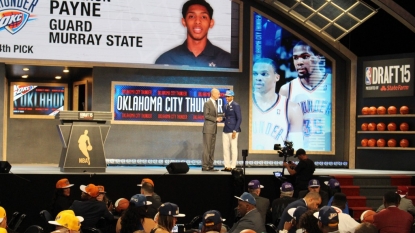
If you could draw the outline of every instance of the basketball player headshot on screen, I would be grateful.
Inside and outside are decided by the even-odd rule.
[[[227,52],[211,43],[208,38],[208,31],[216,25],[213,16],[213,9],[207,1],[203,0],[189,0],[183,5],[182,12],[183,17],[181,21],[182,25],[187,29],[186,39],[184,43],[162,54],[156,59],[155,64],[180,65],[202,67],[206,67],[229,68],[230,66],[231,54]]]
[[[331,91],[331,84],[332,80],[331,73],[326,71],[325,63],[325,57],[315,50],[310,46],[302,41],[298,41],[294,46],[292,52],[293,63],[297,73],[297,78],[295,78],[281,87],[279,94],[287,97],[289,101],[298,103],[301,108],[303,115],[304,148],[311,151],[330,150],[330,145],[324,142],[330,141],[331,135],[331,114],[332,110]]]

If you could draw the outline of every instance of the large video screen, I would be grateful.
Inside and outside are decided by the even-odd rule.
[[[204,118],[203,109],[204,103],[210,99],[210,92],[212,88],[217,88],[220,92],[220,97],[217,102],[218,114],[222,114],[222,106],[226,105],[225,94],[226,90],[232,90],[233,86],[224,86],[177,84],[164,84],[150,83],[128,82],[112,82],[112,103],[114,115],[113,123],[128,124],[172,125],[199,125],[204,122]]]
[[[333,62],[320,49],[310,45],[307,41],[301,39],[266,15],[253,11],[252,44],[251,108],[250,141],[250,152],[255,153],[275,153],[274,144],[280,144],[283,148],[285,141],[293,142],[294,149],[303,148],[308,152],[333,153],[333,136],[332,131],[333,127],[332,100],[332,72]]]
[[[232,28],[238,31],[239,23],[232,19],[233,9],[239,12],[239,4],[228,0],[207,0],[205,5],[191,5],[185,7],[186,0],[133,0],[111,1],[87,1],[81,0],[67,1],[49,0],[45,1],[29,0],[27,1],[0,1],[0,31],[1,45],[0,60],[6,61],[11,58],[29,60],[74,62],[95,65],[119,65],[135,67],[142,65],[152,67],[179,69],[185,69],[191,67],[201,67],[207,70],[239,70],[239,61],[232,60],[230,56],[239,58],[239,49],[230,49],[238,45],[238,40],[231,40]]]
[[[68,96],[67,84],[50,83],[38,83],[16,82],[12,82],[10,86],[10,99],[11,103],[10,118],[40,118],[53,119],[58,112],[63,110],[67,110]]]

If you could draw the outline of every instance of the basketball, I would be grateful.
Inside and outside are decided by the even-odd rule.
[[[385,147],[386,143],[385,139],[378,139],[377,142],[377,147]]]
[[[404,139],[400,140],[400,146],[403,147],[408,147],[409,145],[409,141],[407,139]]]
[[[116,201],[114,207],[115,205],[115,210],[119,213],[123,212],[122,211],[127,209],[129,205],[129,201],[128,200],[124,198],[121,198]]]
[[[409,125],[405,122],[404,122],[400,124],[400,130],[403,131],[408,131],[409,129]]]
[[[377,131],[385,131],[386,127],[385,123],[381,122],[377,124]]]
[[[392,123],[389,123],[387,127],[388,129],[388,131],[395,131],[397,127],[395,123],[391,122]]]
[[[371,123],[368,124],[368,130],[371,131],[375,131],[376,129],[376,123],[371,122]]]
[[[371,115],[376,115],[377,113],[377,108],[373,106],[372,105],[369,109],[370,116]]]
[[[409,112],[409,108],[406,106],[402,106],[400,109],[400,114],[408,114]]]
[[[369,113],[369,108],[367,107],[363,107],[362,110],[362,114],[364,115],[368,115]]]
[[[363,123],[361,126],[361,128],[363,131],[367,131],[368,129],[368,124],[367,123]]]
[[[377,114],[382,115],[386,114],[386,108],[383,106],[379,106],[377,109]]]
[[[92,150],[92,146],[90,145],[88,145],[87,150],[90,151]]]
[[[371,147],[375,147],[376,145],[376,139],[369,139],[368,142],[368,146]]]
[[[397,143],[395,139],[389,139],[387,143],[388,143],[388,147],[396,147]]]
[[[368,145],[368,139],[362,139],[361,144],[363,147],[367,147]]]
[[[397,112],[397,110],[395,106],[391,106],[389,107],[388,108],[388,114],[396,114]]]

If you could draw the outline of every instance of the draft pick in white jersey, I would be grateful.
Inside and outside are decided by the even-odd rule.
[[[294,79],[289,83],[288,100],[299,104],[303,115],[303,124],[304,146],[304,150],[317,151],[327,151],[331,150],[331,135],[332,113],[332,103],[331,74],[325,74],[318,85],[311,89],[308,88],[303,85],[299,78]]]
[[[280,144],[283,146],[288,134],[289,128],[288,111],[287,113],[288,103],[287,98],[283,96],[279,95],[275,103],[267,109],[262,109],[258,106],[254,96],[253,100],[254,102],[252,120],[252,146],[253,150],[274,150],[274,144]]]

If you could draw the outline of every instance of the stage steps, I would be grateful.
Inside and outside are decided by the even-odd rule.
[[[382,203],[384,194],[389,191],[396,191],[398,186],[409,186],[409,193],[407,198],[411,199],[414,203],[415,199],[415,186],[411,186],[412,176],[362,176],[340,175],[334,175],[333,177],[339,181],[342,191],[347,197],[349,207],[353,213],[352,217],[358,220],[363,212],[367,210],[377,210]]]

